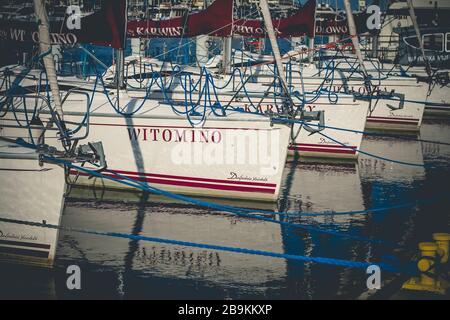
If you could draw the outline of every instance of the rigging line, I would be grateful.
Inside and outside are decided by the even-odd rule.
[[[188,9],[184,16],[183,17],[183,32],[178,43],[179,43],[178,48],[179,48],[176,54],[178,58],[181,50],[181,45],[184,38],[184,34],[187,28],[189,16],[189,13],[191,9],[192,3],[192,1],[189,1],[188,4]]]
[[[326,48],[326,46],[330,44],[329,42],[327,45],[322,45],[318,46],[315,48],[309,48],[306,50],[297,52],[290,54],[289,53],[284,55],[281,59],[282,60],[286,60],[296,56],[311,52],[312,51],[319,51],[322,49]],[[352,39],[352,35],[348,37],[334,42],[334,44],[336,44]],[[268,64],[272,64],[274,63],[273,59],[272,61],[268,61],[262,62],[258,64],[252,65],[255,66],[264,65]]]

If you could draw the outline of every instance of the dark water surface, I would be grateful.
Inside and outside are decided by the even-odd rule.
[[[449,166],[450,146],[389,138],[365,136],[362,150],[389,158],[425,165],[425,167],[416,167],[390,163],[362,155],[358,162],[331,163],[326,161],[290,159],[285,168],[282,194],[277,205],[236,202],[232,205],[264,209],[311,212],[360,210],[425,200],[419,205],[367,214],[296,217],[285,217],[281,220],[339,232],[339,236],[308,231],[284,225],[235,216],[173,201],[152,195],[132,193],[119,193],[85,189],[73,189],[67,201],[62,220],[64,226],[87,228],[98,230],[140,234],[155,237],[269,251],[289,254],[372,262],[389,261],[408,261],[416,252],[418,242],[430,240],[433,232],[450,232],[449,196],[450,175]],[[324,298],[355,299],[366,291],[366,270],[311,263],[305,263],[276,258],[225,252],[62,231],[59,238],[55,271],[44,271],[1,264],[2,298],[122,298],[243,299],[261,298],[314,299]],[[450,142],[450,120],[425,120],[419,138]],[[73,264],[79,265],[82,273],[82,290],[74,292],[66,288],[66,267]],[[382,275],[383,285],[408,277],[383,271]],[[341,234],[383,240],[379,243],[345,238]]]

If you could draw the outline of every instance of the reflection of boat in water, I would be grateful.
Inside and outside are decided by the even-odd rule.
[[[297,212],[300,211],[307,213],[354,211],[365,209],[364,204],[358,165],[352,162],[308,161],[303,161],[299,162],[293,159],[287,163],[285,170],[283,190],[288,196],[283,199],[286,203],[286,210]],[[310,217],[306,219],[312,219],[316,222],[344,222],[348,221],[348,216],[319,216],[314,218]]]
[[[450,132],[449,121],[444,119],[426,119],[423,124],[420,134],[421,139],[442,142],[446,143],[450,143]],[[450,156],[450,145],[439,144],[427,142],[422,142],[422,149],[424,158],[443,158],[444,161],[447,161]]]
[[[232,286],[259,284],[267,283],[274,279],[283,278],[286,271],[286,260],[203,249],[116,238],[105,238],[101,236],[63,232],[62,230],[58,250],[58,259],[82,259],[105,267],[124,268],[125,273],[132,270],[143,271],[156,277],[179,279],[199,278],[211,283],[226,283]],[[90,208],[91,202],[68,202],[62,218],[62,224],[69,227],[94,228],[116,232],[132,233],[168,239],[174,239],[200,243],[249,248],[283,253],[280,225],[271,223],[242,218],[225,214],[213,214],[209,210],[173,203],[153,201],[150,195],[142,195],[147,204],[122,204],[101,202]]]
[[[205,291],[214,293],[216,288],[223,294],[242,291],[257,296],[267,296],[275,288],[280,296],[313,297],[319,289],[311,285],[312,273],[323,269],[315,264],[294,262],[281,259],[156,243],[113,238],[61,231],[57,257],[61,264],[82,261],[88,264],[90,269],[114,270],[115,278],[108,281],[115,282],[124,296],[133,296],[138,288],[140,296],[146,296],[148,291],[159,291],[154,296],[185,297],[190,291],[189,283],[194,282],[199,295]],[[66,226],[129,233],[201,243],[253,249],[299,255],[339,257],[340,252],[351,250],[350,259],[359,260],[358,251],[352,250],[356,242],[334,241],[332,245],[321,236],[282,225],[213,212],[209,210],[185,205],[175,202],[157,200],[151,195],[141,195],[141,202],[125,203],[110,202],[106,192],[99,202],[82,201],[82,197],[77,191],[73,199],[68,201],[61,222]],[[355,201],[355,205],[361,203],[356,167],[354,163],[340,165],[341,171],[336,175],[348,182],[350,197],[346,201]],[[349,290],[349,280],[361,274],[360,270],[350,270],[344,271],[340,268],[329,267],[328,271],[341,280],[328,286],[329,294]],[[352,206],[347,202],[341,202],[336,206],[329,202],[322,202],[316,207],[311,203],[313,209],[328,208],[344,209]],[[182,291],[167,293],[168,283],[181,283]],[[324,173],[319,170],[312,170],[311,179],[317,179]],[[295,192],[309,192],[291,188],[290,195],[295,196]],[[300,285],[293,293],[290,287]],[[328,222],[319,217],[315,222]],[[310,200],[320,202],[322,196]],[[306,172],[295,167],[297,173]],[[295,280],[284,283],[288,277]],[[134,274],[138,274],[138,281],[134,280]],[[90,286],[96,283],[94,278]],[[343,222],[339,217],[336,222]],[[325,164],[324,170],[330,166]]]
[[[282,200],[283,211],[312,213],[329,212],[339,212],[361,210],[366,209],[360,177],[360,172],[358,164],[350,161],[310,160],[298,161],[294,158],[287,162],[284,175],[284,183],[282,189]],[[365,290],[364,286],[357,289],[354,279],[359,279],[364,275],[360,270],[350,269],[326,269],[325,274],[321,272],[323,265],[317,268],[307,264],[303,265],[288,264],[287,273],[288,277],[294,278],[296,285],[302,288],[301,296],[310,299],[316,297],[336,298],[338,296],[344,296],[353,290]],[[312,233],[307,237],[303,237],[293,234],[289,227],[283,227],[282,231],[284,246],[287,253],[296,254],[303,254],[308,253],[314,256],[331,257],[338,255],[355,260],[362,259],[372,260],[371,255],[379,250],[368,243],[364,244],[339,238],[328,238],[322,235]],[[306,216],[299,218],[292,215],[291,220],[324,229],[335,230],[343,230],[349,234],[354,232],[361,234],[369,220],[366,215],[336,215],[322,216]],[[358,249],[362,244],[364,251]],[[334,279],[330,283],[327,279]],[[315,279],[312,282],[306,279]],[[361,284],[366,280],[361,279]]]
[[[368,155],[361,154],[359,160],[361,176],[368,179],[376,180],[381,179],[386,183],[400,181],[404,181],[411,182],[418,179],[423,179],[425,176],[425,172],[421,142],[417,141],[373,136],[364,136],[361,150],[368,153],[394,160],[401,161],[408,163],[416,164],[419,166],[413,166],[377,159]]]
[[[85,186],[71,185],[69,191],[66,196],[70,201],[87,201],[116,202],[121,201],[127,203],[140,203],[145,193],[138,190],[124,190],[108,188],[104,185],[98,185],[90,187]],[[214,199],[203,197],[193,197],[193,199],[209,202],[220,205],[231,206],[260,210],[277,211],[277,204],[273,202],[244,200],[237,199],[215,198]],[[177,204],[182,205],[186,205],[186,202],[170,198],[156,194],[149,194],[149,206],[152,202],[162,205],[166,203],[169,205]]]

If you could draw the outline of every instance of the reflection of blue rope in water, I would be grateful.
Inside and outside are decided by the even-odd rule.
[[[191,247],[237,253],[271,257],[295,261],[308,262],[354,268],[361,268],[365,269],[371,265],[377,265],[382,269],[391,272],[398,273],[404,271],[397,267],[384,262],[380,263],[347,260],[331,258],[296,255],[281,253],[259,250],[244,248],[200,243],[152,237],[134,234],[130,234],[114,232],[109,232],[71,227],[59,226],[50,224],[3,218],[0,217],[0,221],[7,223],[11,223],[62,230],[87,234],[129,239],[140,241],[144,241]]]

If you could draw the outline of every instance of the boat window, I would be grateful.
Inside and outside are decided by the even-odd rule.
[[[450,52],[450,33],[446,33],[446,50],[444,51],[449,52]]]
[[[417,36],[413,35],[415,36],[404,37],[403,40],[408,46],[418,49],[420,48],[418,41]]]
[[[436,51],[444,51],[444,46],[443,48],[444,42],[444,36],[441,32],[437,34],[424,34],[422,38],[423,40],[423,45],[425,50]]]

